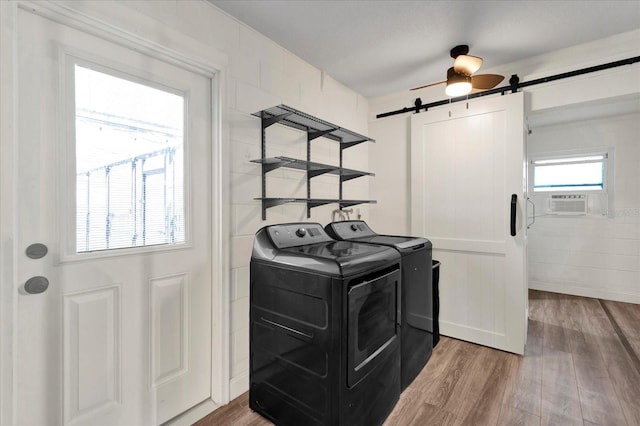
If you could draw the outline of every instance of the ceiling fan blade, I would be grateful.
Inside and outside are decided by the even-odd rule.
[[[471,77],[471,81],[474,91],[479,91],[491,89],[498,85],[505,77],[501,75],[491,74],[479,74]]]
[[[425,85],[417,87],[410,89],[411,91],[425,88],[437,85],[444,84],[446,83],[446,80],[442,80],[444,81],[441,81]]]
[[[461,74],[467,75],[471,75],[477,71],[481,66],[483,62],[482,58],[474,56],[468,55],[460,55],[455,58],[454,63],[454,70]]]

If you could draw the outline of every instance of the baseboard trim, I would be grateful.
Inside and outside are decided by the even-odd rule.
[[[230,401],[236,398],[249,390],[249,376],[248,372],[243,374],[242,374],[232,378],[230,381]]]
[[[573,295],[614,301],[630,303],[640,304],[640,293],[636,294],[612,291],[604,289],[598,289],[585,287],[564,283],[553,283],[534,281],[529,281],[528,285],[529,289],[545,291],[556,293],[560,293]]]
[[[189,426],[216,410],[216,409],[221,407],[210,399],[208,399],[177,416],[162,424],[162,426]]]

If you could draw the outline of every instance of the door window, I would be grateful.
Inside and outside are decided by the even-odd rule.
[[[395,295],[393,285],[370,293],[365,297],[359,310],[357,320],[358,324],[357,347],[358,351],[363,352],[373,349],[377,349],[395,335]]]
[[[180,244],[185,242],[184,149],[185,97],[179,94],[76,64],[74,70],[75,102],[76,226],[76,253],[165,244]]]

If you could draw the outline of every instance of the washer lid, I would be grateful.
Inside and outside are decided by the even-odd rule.
[[[382,266],[399,261],[399,255],[396,250],[386,247],[347,241],[336,241],[328,236],[320,224],[314,223],[294,223],[292,224],[273,225],[260,229],[256,235],[252,257],[252,261],[262,261],[279,264],[335,276],[345,276],[380,268]]]
[[[354,258],[376,254],[382,252],[386,249],[372,245],[349,241],[333,241],[315,244],[299,246],[282,249],[283,252],[302,254],[307,256],[311,256],[335,261],[341,263],[350,262]]]
[[[397,250],[390,247],[347,241],[333,241],[309,245],[291,247],[278,250],[273,262],[297,268],[311,270],[324,275],[330,275],[338,277],[347,277],[379,269],[400,261],[400,255]]]

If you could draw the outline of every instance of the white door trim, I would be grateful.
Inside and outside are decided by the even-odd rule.
[[[17,17],[17,8],[15,2],[0,2],[0,91],[3,95],[0,99],[0,302],[0,424],[14,424],[15,405],[13,396],[15,385],[13,356],[16,339],[14,328],[16,321],[17,290],[14,284],[16,264],[15,259],[15,215],[14,155],[14,148],[17,138],[17,109],[15,91],[17,87],[16,33]]]
[[[17,334],[16,310],[18,292],[21,284],[16,281],[16,259],[20,254],[16,245],[17,235],[15,209],[16,204],[15,149],[18,141],[17,92],[17,43],[18,25],[17,12],[19,8],[146,54],[205,76],[211,79],[212,115],[212,215],[211,219],[212,239],[212,378],[211,401],[215,406],[229,402],[229,355],[230,347],[229,336],[230,314],[228,281],[230,281],[229,242],[229,148],[223,144],[223,135],[229,134],[226,125],[226,80],[227,56],[214,48],[166,27],[162,28],[164,35],[169,35],[167,45],[160,44],[90,15],[80,12],[65,4],[25,1],[1,1],[0,6],[1,37],[0,88],[4,95],[0,103],[0,187],[1,191],[0,200],[0,283],[0,320],[0,424],[15,424],[16,400],[14,368],[16,363],[14,351]]]

